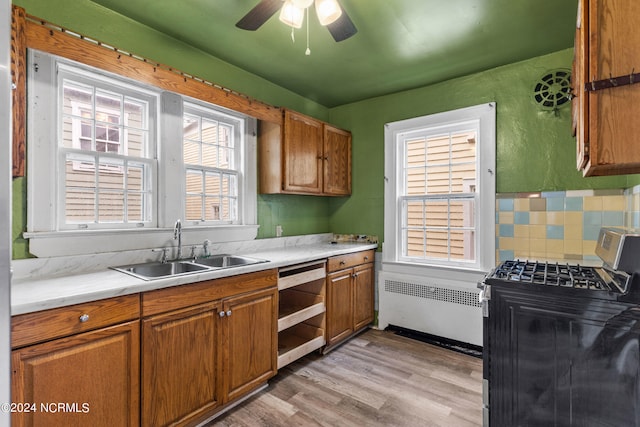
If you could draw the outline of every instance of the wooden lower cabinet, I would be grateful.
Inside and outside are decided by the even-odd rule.
[[[263,384],[277,372],[277,288],[274,281],[271,287],[216,300],[151,316],[143,320],[142,393],[142,425],[146,427],[195,425],[213,415],[227,403],[239,398]],[[212,281],[198,285],[191,298],[198,300],[207,293],[219,292],[225,286],[225,282]],[[177,286],[174,294],[166,289],[158,292],[159,298],[149,298],[149,307],[157,307],[162,298],[168,302],[179,300],[185,292]],[[229,282],[230,288],[242,283],[242,276]],[[143,312],[146,305],[143,294]]]
[[[220,365],[219,361],[220,339],[219,331],[221,320],[219,315],[222,306],[220,302],[214,302],[155,316],[143,321],[142,394],[142,426],[182,425],[214,410],[221,402]]]
[[[231,401],[249,392],[266,381],[277,373],[277,314],[278,308],[276,287],[269,289],[226,300],[223,305],[225,315],[223,331],[223,344],[224,364],[226,368],[225,401]]]
[[[353,309],[353,328],[357,331],[372,323],[374,319],[374,269],[373,264],[369,263],[361,266],[354,267],[353,280],[353,292],[354,296]]]
[[[374,267],[373,263],[374,255],[372,250],[348,255],[330,258],[328,262],[329,271],[341,268],[343,269],[331,272],[327,275],[327,350],[364,328],[374,320]]]
[[[328,299],[327,308],[327,345],[330,346],[345,339],[353,333],[353,304],[352,269],[348,269],[329,274],[327,278],[327,295]]]
[[[61,427],[76,426],[138,426],[139,419],[139,321],[137,320],[17,349],[12,352],[12,374],[11,379],[12,401],[16,411],[12,415],[12,427],[33,426]]]

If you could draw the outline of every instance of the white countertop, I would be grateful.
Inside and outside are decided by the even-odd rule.
[[[327,242],[258,250],[254,252],[232,253],[236,255],[245,255],[269,260],[269,262],[209,271],[153,280],[143,280],[121,272],[106,268],[94,272],[33,278],[25,277],[13,280],[11,290],[11,314],[15,315],[130,294],[236,275],[286,266],[322,259],[327,257],[377,248],[377,244],[365,243],[340,243],[334,244]]]

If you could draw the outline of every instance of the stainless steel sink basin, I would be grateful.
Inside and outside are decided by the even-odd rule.
[[[112,268],[118,271],[131,275],[144,280],[149,280],[201,272],[267,262],[267,260],[244,256],[224,254],[220,255],[215,255],[205,258],[201,258],[191,261],[186,260],[162,262],[153,262],[122,266]]]
[[[227,268],[255,264],[264,262],[268,262],[267,260],[244,256],[231,255],[227,254],[220,255],[216,255],[206,258],[199,258],[194,261],[195,265],[203,265],[215,268]]]
[[[123,272],[145,280],[155,279],[198,272],[212,269],[209,267],[184,261],[173,261],[171,262],[154,262],[131,265],[119,267],[114,267],[115,270]]]

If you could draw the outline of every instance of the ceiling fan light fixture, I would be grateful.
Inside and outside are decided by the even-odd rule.
[[[279,20],[285,24],[294,28],[301,28],[304,18],[304,8],[300,8],[295,5],[292,0],[287,0],[282,7],[279,17]]]
[[[301,9],[305,9],[312,5],[314,0],[291,0],[292,3],[297,7]]]
[[[336,21],[342,14],[342,10],[340,6],[336,0],[315,0],[315,6],[317,15],[321,25],[326,26]]]

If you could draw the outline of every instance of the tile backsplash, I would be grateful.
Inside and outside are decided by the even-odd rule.
[[[531,193],[506,193],[498,194],[496,200],[496,258],[497,262],[509,259],[534,259],[589,263],[600,260],[595,254],[595,248],[600,228],[604,226],[640,228],[640,185],[627,190],[589,190]]]

